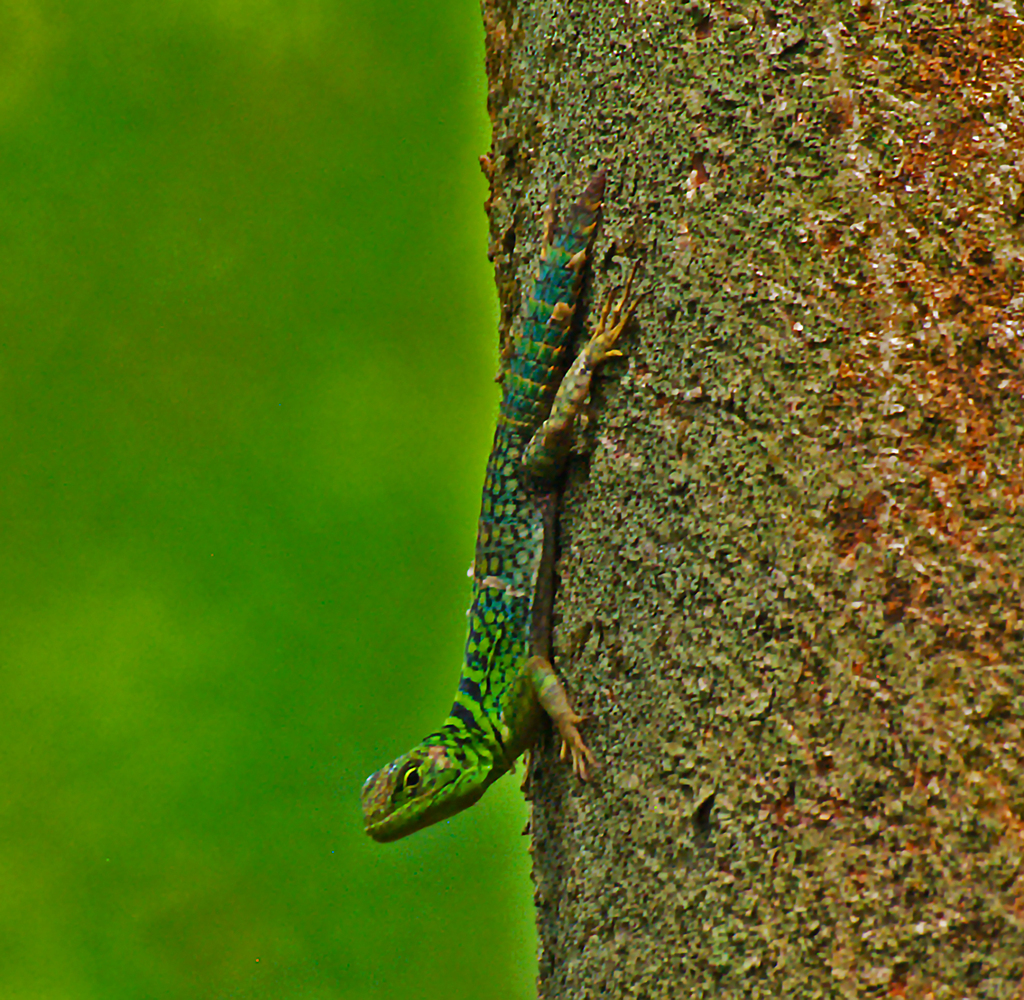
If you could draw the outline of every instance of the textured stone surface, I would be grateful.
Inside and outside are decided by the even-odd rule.
[[[1021,26],[1009,4],[703,5],[545,1],[531,4],[484,3],[494,136],[489,207],[504,335],[514,328],[538,246],[543,206],[554,183],[575,191],[598,164],[610,171],[606,214],[594,261],[591,302],[601,299],[639,255],[645,301],[619,361],[608,364],[594,391],[592,420],[580,432],[563,507],[555,652],[604,766],[590,786],[574,784],[547,747],[534,763],[534,841],[542,997],[1024,997],[1021,575],[1024,570],[1021,231],[1024,183]]]

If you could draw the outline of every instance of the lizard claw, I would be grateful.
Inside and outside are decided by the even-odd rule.
[[[579,716],[574,713],[570,716],[558,719],[558,727],[562,741],[560,756],[564,761],[571,755],[573,771],[580,780],[587,782],[590,778],[588,763],[592,767],[596,767],[597,761],[590,749],[585,744],[577,728],[577,724],[584,722],[586,717]]]
[[[623,356],[621,352],[612,348],[630,321],[637,307],[640,297],[631,298],[631,287],[640,261],[635,261],[630,271],[619,301],[615,303],[616,289],[611,290],[603,306],[596,329],[585,349],[591,366],[595,366],[610,358]]]

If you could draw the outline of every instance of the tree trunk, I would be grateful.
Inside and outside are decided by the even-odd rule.
[[[608,166],[610,193],[592,267],[590,313],[638,257],[646,299],[616,361],[596,381],[589,424],[580,430],[562,505],[555,653],[603,766],[591,785],[578,785],[547,744],[533,761],[533,831],[541,997],[1024,997],[1024,807],[1020,587],[1024,564],[1022,426],[1023,33],[1012,2],[711,6],[701,3],[484,0],[493,148],[489,162],[493,247],[506,336],[521,308],[520,288],[536,265],[543,205],[556,182],[567,201],[600,163]]]

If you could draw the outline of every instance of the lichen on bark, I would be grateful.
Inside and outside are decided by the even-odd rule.
[[[1024,781],[1022,771],[1021,579],[1024,569],[1022,216],[1024,212],[1024,34],[1012,3],[708,4],[484,1],[494,145],[487,159],[493,248],[507,336],[520,309],[519,288],[535,264],[543,204],[555,183],[573,191],[602,163],[610,176],[606,217],[593,264],[592,301],[604,296],[639,256],[646,298],[620,359],[600,375],[563,496],[555,645],[557,666],[589,720],[589,738],[603,765],[593,784],[576,785],[546,749],[533,759],[533,840],[542,997],[808,997],[1008,998],[1024,996]]]

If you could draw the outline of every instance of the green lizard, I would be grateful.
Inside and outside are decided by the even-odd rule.
[[[595,760],[576,727],[585,720],[574,712],[550,661],[550,619],[558,480],[569,449],[573,421],[588,392],[594,368],[607,358],[621,355],[613,347],[636,307],[629,299],[635,265],[617,305],[609,296],[592,337],[562,377],[588,249],[600,214],[606,180],[603,170],[594,176],[572,208],[565,227],[557,228],[552,210],[548,214],[538,275],[521,336],[507,374],[495,436],[487,468],[477,538],[467,645],[458,691],[448,719],[439,730],[366,780],[361,793],[366,832],[378,842],[394,841],[467,808],[534,742],[546,712],[561,733],[563,759],[570,754],[575,775],[586,781]]]

